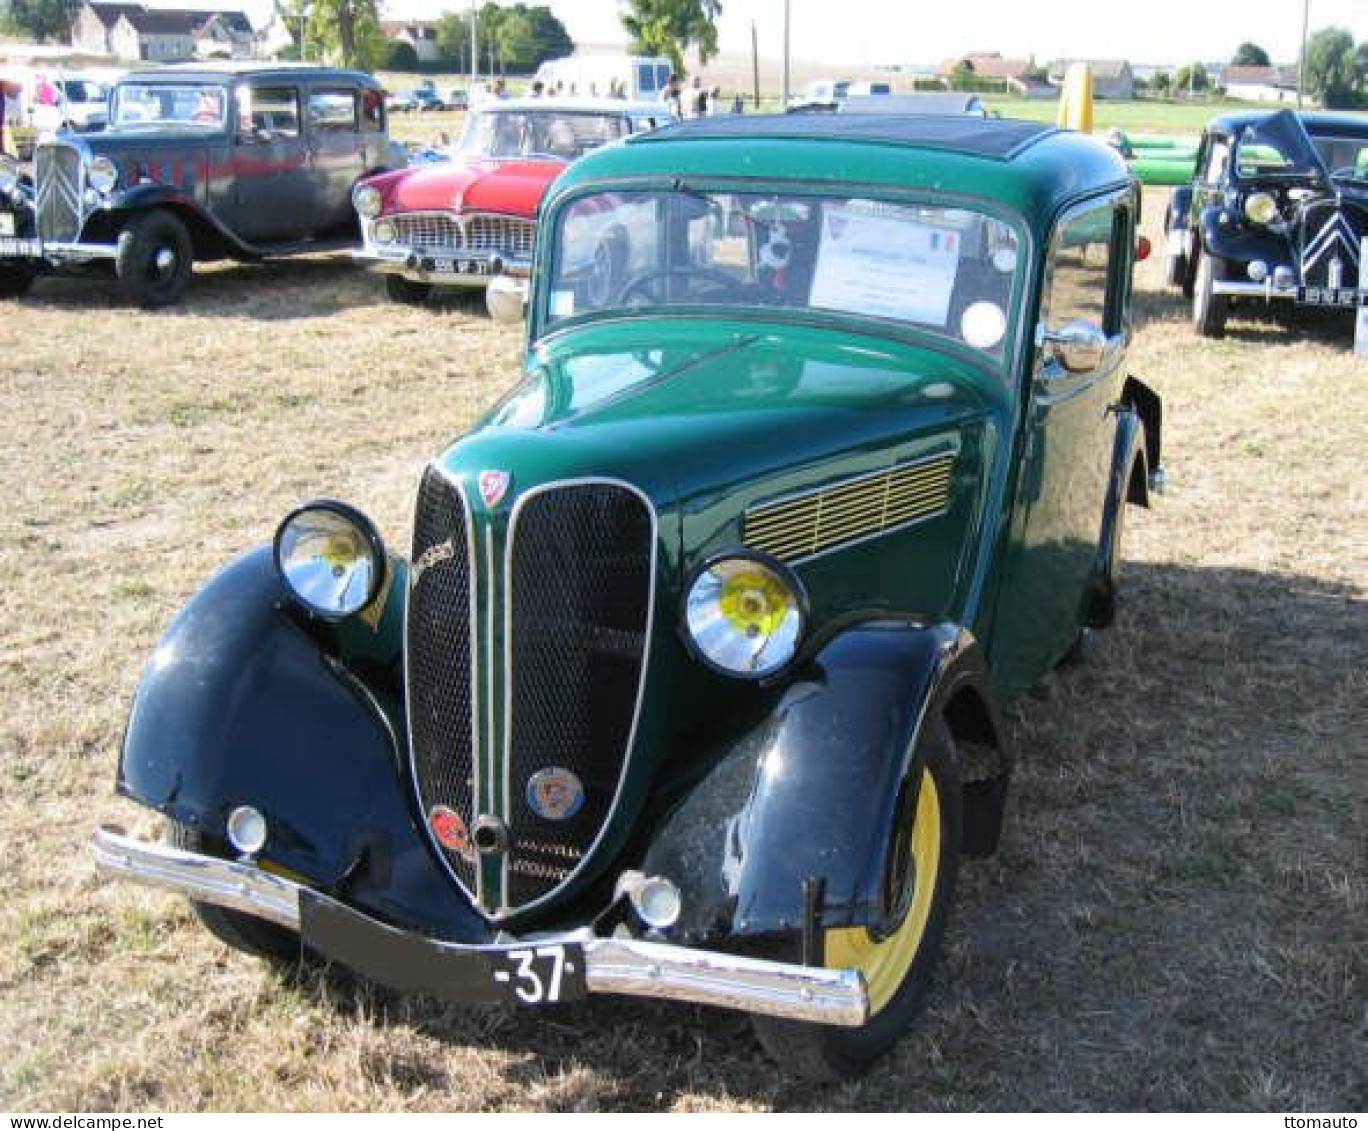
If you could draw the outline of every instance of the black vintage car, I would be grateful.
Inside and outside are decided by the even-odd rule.
[[[1192,300],[1192,320],[1197,333],[1210,338],[1223,335],[1231,301],[1285,301],[1308,307],[1355,308],[1368,302],[1368,290],[1359,279],[1362,242],[1368,231],[1368,117],[1285,111],[1224,115],[1208,124],[1198,154],[1194,182],[1174,190],[1167,214],[1167,278]]]
[[[36,146],[31,179],[10,162],[0,165],[0,297],[24,294],[38,273],[112,270],[125,296],[143,307],[159,307],[179,301],[190,279],[194,260],[258,258],[353,244],[356,224],[350,204],[351,189],[361,177],[403,163],[388,139],[382,90],[372,77],[358,72],[310,66],[237,64],[170,67],[129,73],[111,92],[108,130],[94,135],[57,134]]]

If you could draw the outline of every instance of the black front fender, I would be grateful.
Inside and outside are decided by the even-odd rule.
[[[1227,261],[1239,267],[1253,260],[1262,260],[1271,267],[1291,261],[1291,251],[1287,240],[1270,232],[1247,225],[1223,205],[1210,205],[1202,210],[1199,219],[1200,241],[1204,254]],[[1242,272],[1236,272],[1239,279],[1245,278]]]
[[[195,595],[172,624],[143,672],[125,737],[118,778],[118,791],[200,832],[223,851],[226,816],[238,805],[252,805],[265,815],[270,831],[262,860],[303,877],[307,882],[392,921],[470,939],[484,935],[478,919],[443,876],[413,818],[409,803],[404,740],[397,708],[383,709],[375,691],[296,620],[272,564],[269,548],[261,548],[231,563]]]
[[[877,926],[882,912],[881,886],[899,786],[910,772],[917,736],[930,711],[946,711],[951,698],[968,687],[986,703],[993,701],[980,650],[967,631],[948,625],[929,627],[880,620],[849,629],[826,644],[790,687],[767,720],[731,745],[710,773],[664,821],[642,866],[681,885],[685,911],[679,927],[690,940],[721,944],[786,935],[802,929],[815,914],[822,927]],[[812,906],[813,881],[820,882],[821,904]]]

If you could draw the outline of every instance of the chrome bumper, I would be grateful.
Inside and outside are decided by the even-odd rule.
[[[593,937],[587,929],[557,936],[543,936],[492,946],[432,943],[450,956],[561,942],[583,948],[587,991],[659,998],[738,1009],[766,1015],[835,1025],[858,1026],[868,1018],[868,998],[862,975],[856,970],[808,967],[633,939]],[[175,891],[190,898],[254,915],[296,931],[302,929],[301,895],[360,919],[359,912],[311,889],[248,864],[214,858],[132,838],[107,825],[95,831],[90,844],[99,869],[110,875]],[[367,918],[378,933],[394,934],[394,928]]]
[[[431,249],[421,250],[404,247],[382,247],[367,245],[350,251],[353,260],[363,263],[382,274],[398,274],[412,281],[435,285],[481,287],[500,275],[527,275],[531,266],[525,260],[509,259],[490,252],[439,252]],[[479,265],[477,270],[469,269],[474,265]]]
[[[1281,288],[1274,285],[1271,276],[1262,282],[1227,280],[1213,280],[1212,287],[1213,294],[1255,298],[1262,298],[1266,300],[1279,299],[1295,299],[1297,295],[1297,288],[1295,284]]]
[[[0,255],[9,258],[25,258],[42,260],[56,265],[66,262],[81,263],[99,260],[114,260],[117,256],[117,246],[112,244],[96,244],[76,242],[52,242],[40,241],[35,238],[18,238],[6,237],[0,240]]]

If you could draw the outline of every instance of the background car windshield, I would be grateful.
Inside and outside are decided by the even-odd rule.
[[[1311,140],[1322,162],[1334,177],[1368,181],[1368,136],[1360,138],[1318,135],[1312,132]]]
[[[549,301],[550,321],[592,313],[618,313],[637,307],[762,307],[830,311],[925,327],[988,352],[999,352],[1008,326],[1019,257],[1018,235],[1005,222],[974,210],[863,198],[678,191],[608,192],[584,197],[560,213]]]
[[[627,121],[621,115],[587,112],[536,110],[509,110],[472,113],[467,120],[460,147],[463,153],[499,159],[546,156],[569,161],[591,150],[629,133]]]
[[[220,127],[224,124],[228,93],[223,86],[202,84],[124,84],[117,88],[113,116],[113,126],[172,125],[189,125],[208,128]]]

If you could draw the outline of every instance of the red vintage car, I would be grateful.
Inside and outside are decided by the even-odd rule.
[[[536,211],[544,193],[567,164],[589,150],[675,119],[664,103],[634,103],[609,98],[490,100],[470,111],[454,160],[423,164],[360,181],[352,193],[365,244],[352,254],[384,275],[388,296],[397,302],[423,302],[435,287],[487,287],[492,279],[526,279],[530,264]]]

